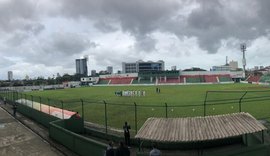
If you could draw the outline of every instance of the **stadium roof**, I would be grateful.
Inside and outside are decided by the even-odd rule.
[[[258,132],[268,129],[264,126],[252,116],[247,113],[233,113],[235,114],[218,115],[214,116],[200,117],[174,118],[149,118],[144,124],[138,132],[135,138],[139,138],[143,140],[147,140],[161,142],[191,142],[212,140],[223,139],[236,136]]]

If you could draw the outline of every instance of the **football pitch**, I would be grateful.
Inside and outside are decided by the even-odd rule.
[[[117,128],[121,128],[124,122],[128,120],[134,131],[134,127],[140,128],[147,118],[152,117],[189,117],[220,114],[233,113],[240,112],[238,111],[248,112],[259,119],[270,117],[270,91],[268,86],[263,86],[248,84],[205,84],[201,85],[178,85],[138,86],[96,86],[66,89],[28,92],[27,94],[36,97],[41,97],[43,103],[53,106],[57,106],[61,108],[61,101],[64,109],[76,111],[83,115],[85,120],[90,122],[97,123],[101,125]],[[118,91],[145,91],[145,96],[118,96],[114,94]],[[160,93],[156,93],[156,88],[160,88]],[[206,97],[206,92],[209,91]]]

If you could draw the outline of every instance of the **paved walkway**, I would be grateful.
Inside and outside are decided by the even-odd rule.
[[[57,156],[62,156],[64,155],[51,146],[39,136],[19,122],[12,116],[8,113],[1,107],[0,108],[0,155],[3,156]]]

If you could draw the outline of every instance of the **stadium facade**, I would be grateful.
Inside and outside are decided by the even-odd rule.
[[[132,63],[130,63],[122,62],[122,73],[137,73],[147,71],[164,71],[165,65],[164,61],[162,60],[156,61],[158,62],[151,61],[147,61],[147,62],[140,60],[137,61]]]

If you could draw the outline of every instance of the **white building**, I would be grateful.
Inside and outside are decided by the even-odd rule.
[[[150,61],[145,61],[147,62],[140,60],[139,60],[134,63],[130,63],[122,62],[122,73],[136,73],[146,71],[164,71],[165,65],[164,61],[162,60],[156,61],[158,62]]]
[[[229,67],[230,65],[231,70],[235,70],[238,69],[238,62],[237,61],[233,61],[233,60],[229,62]]]
[[[212,67],[212,71],[226,71],[237,70],[238,68],[238,62],[236,61],[230,61],[229,64],[218,66],[214,66]]]
[[[214,66],[212,67],[212,71],[230,71],[231,67],[228,65],[222,65],[220,66]]]
[[[171,66],[171,70],[174,71],[178,70],[177,69],[177,67],[175,66]]]

